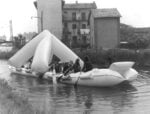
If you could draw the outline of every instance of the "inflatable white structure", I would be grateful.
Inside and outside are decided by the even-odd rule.
[[[33,61],[31,65],[32,70],[35,71],[41,72],[43,73],[47,71],[48,71],[49,67],[49,63],[52,59],[52,50],[51,45],[52,47],[51,40],[51,39],[49,35],[45,37],[38,45],[36,49],[35,53],[33,57]]]
[[[61,82],[63,83],[76,85],[91,86],[104,87],[109,86],[113,86],[121,83],[122,82],[126,81],[130,82],[136,79],[139,73],[132,68],[131,68],[134,64],[134,62],[116,62],[111,65],[110,68],[106,69],[94,69],[90,71],[83,73],[85,72],[81,72],[69,74],[70,81],[69,79],[62,79]]]
[[[36,72],[40,72],[43,73],[47,71],[48,69],[48,65],[51,61],[53,55],[56,55],[61,61],[62,62],[67,62],[71,61],[75,62],[75,61],[78,57],[80,60],[81,67],[83,67],[83,62],[80,58],[58,39],[48,31],[46,30],[45,30],[37,36],[28,43],[21,49],[12,57],[9,59],[9,63],[10,65],[18,68],[25,64],[31,57],[33,57],[33,61],[31,67],[32,70]]]
[[[80,63],[81,67],[83,67],[83,63],[84,64],[82,60],[72,51],[66,46],[58,39],[53,35],[51,33],[52,43],[52,50],[53,54],[57,56],[61,61],[62,62],[69,62],[71,59],[74,63],[76,59],[79,58],[80,59]]]
[[[50,34],[49,31],[45,30],[44,31],[39,34],[39,35],[34,38],[28,43],[23,47],[13,56],[8,60],[8,63],[12,66],[16,67],[20,67],[26,63],[27,61],[28,63],[28,60],[32,57],[33,57],[34,54],[37,47],[37,46],[41,40],[47,36],[51,35]]]

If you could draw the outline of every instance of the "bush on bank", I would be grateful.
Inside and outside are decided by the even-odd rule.
[[[0,97],[0,114],[33,114],[33,112],[32,105],[29,104],[28,99],[21,94],[17,94],[13,92],[13,90],[8,84],[5,80],[0,79],[0,94],[1,92]]]
[[[90,59],[92,63],[99,67],[108,67],[112,62],[123,61],[134,61],[136,66],[150,66],[150,49],[136,50],[126,49],[122,49],[118,48],[106,50],[102,49],[101,50],[87,49],[82,50],[78,48],[79,49],[73,49],[73,50],[77,55],[83,59],[84,59],[85,56],[89,56]],[[15,54],[18,50],[18,49],[13,48],[11,51],[7,52],[1,52],[0,50],[0,59],[8,59]]]
[[[8,59],[14,55],[18,50],[19,49],[13,48],[12,50],[8,51],[0,51],[0,59]]]
[[[84,58],[84,56],[89,56],[90,59],[92,63],[96,65],[96,66],[103,67],[108,67],[112,62],[125,61],[134,61],[136,66],[150,66],[150,51],[149,49],[139,50],[135,51],[137,50],[122,49],[116,48],[117,49],[102,50],[104,49],[100,50],[86,50],[74,49],[75,53],[80,56],[83,60]]]

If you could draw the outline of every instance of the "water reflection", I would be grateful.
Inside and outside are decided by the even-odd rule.
[[[118,113],[119,111],[123,111],[124,113],[127,109],[131,108],[134,103],[132,100],[134,98],[134,94],[131,93],[137,91],[135,87],[131,85],[127,84],[124,84],[109,88],[84,87],[80,86],[76,87],[69,85],[57,84],[59,85],[53,85],[52,83],[45,80],[41,80],[34,78],[25,77],[18,75],[12,75],[13,79],[11,85],[19,89],[16,90],[18,91],[25,92],[25,93],[29,98],[29,100],[35,108],[36,109],[49,112],[53,111],[54,113],[63,111],[62,112],[66,113],[67,110],[68,114],[70,112],[82,112],[86,114],[101,112],[105,113],[105,111],[109,111],[114,113]]]

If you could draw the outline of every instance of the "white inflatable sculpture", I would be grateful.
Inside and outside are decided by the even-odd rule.
[[[51,42],[51,38],[49,35],[47,36],[39,43],[37,47],[34,55],[32,64],[31,65],[31,69],[34,71],[43,73],[47,71],[49,68],[49,63],[52,59],[52,52],[51,48],[52,50],[51,46],[52,46]]]
[[[138,72],[131,67],[134,65],[134,62],[116,62],[111,64],[110,68],[106,69],[94,69],[90,71],[86,72],[82,72],[74,73],[69,74],[70,78],[70,80],[65,80],[65,79],[61,81],[63,83],[76,85],[91,86],[104,87],[109,86],[113,86],[121,83],[125,81],[130,82],[136,79],[138,75]]]
[[[67,62],[71,61],[75,62],[75,61],[78,57],[80,60],[81,67],[83,67],[83,61],[73,52],[65,45],[53,35],[49,32],[49,31],[45,30],[37,36],[28,43],[21,49],[12,57],[9,60],[9,64],[12,66],[16,67],[20,67],[26,63],[31,57],[33,57],[33,61],[31,67],[32,70],[36,72],[40,72],[43,73],[47,71],[48,69],[48,65],[51,61],[53,54],[57,56],[61,61],[62,62]]]
[[[61,61],[62,62],[69,62],[71,59],[74,63],[76,59],[79,58],[80,59],[80,63],[81,67],[83,67],[83,63],[84,64],[82,60],[72,51],[65,45],[57,38],[53,35],[51,33],[52,43],[52,50],[53,54],[57,56]]]
[[[45,30],[44,31],[39,34],[39,35],[34,38],[28,43],[23,47],[13,56],[8,60],[8,63],[12,66],[16,67],[20,67],[26,63],[31,57],[33,57],[34,54],[37,46],[41,40],[47,36],[51,35],[50,34],[49,31]]]

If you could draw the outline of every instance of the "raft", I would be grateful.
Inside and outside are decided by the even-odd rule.
[[[9,68],[11,72],[11,74],[16,74],[22,76],[28,77],[39,78],[49,81],[52,81],[53,76],[57,77],[56,78],[56,79],[62,76],[64,74],[61,73],[55,74],[52,72],[47,72],[42,75],[42,77],[40,77],[38,73],[34,72],[31,71],[31,70],[23,68],[17,68],[10,66],[9,67]]]
[[[108,69],[99,69],[95,68],[90,71],[86,72],[84,72],[72,73],[67,76],[67,78],[64,76],[61,81],[61,83],[68,84],[77,85],[88,86],[105,87],[114,86],[119,84],[125,81],[130,82],[134,81],[137,77],[138,76],[138,72],[135,69],[131,68],[133,66],[134,62],[115,62],[117,63],[113,63]]]

